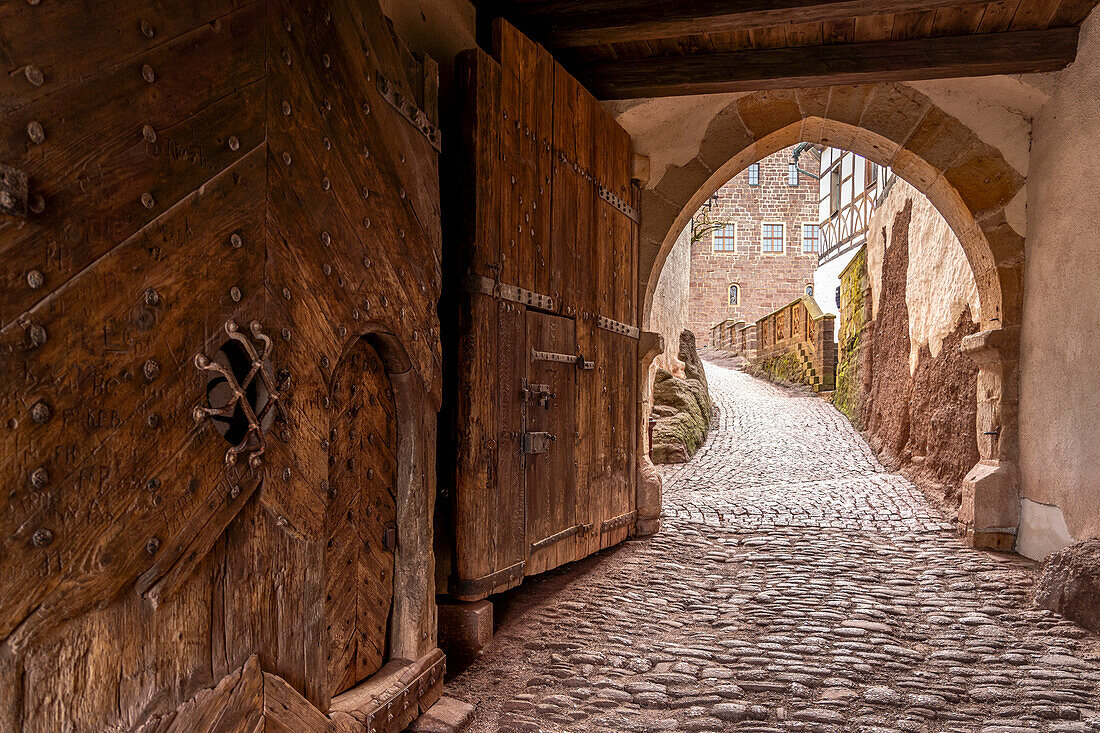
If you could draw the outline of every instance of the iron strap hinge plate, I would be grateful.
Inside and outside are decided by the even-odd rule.
[[[600,328],[636,339],[640,338],[640,332],[639,328],[602,316],[597,316],[597,324]]]
[[[640,222],[638,211],[628,204],[609,189],[601,185],[597,185],[597,189],[599,197],[611,205],[634,222],[638,223]]]
[[[437,152],[441,152],[441,135],[439,129],[432,124],[425,113],[407,96],[399,89],[398,85],[380,74],[376,74],[376,81],[378,90],[381,96],[422,134]]]
[[[573,526],[530,544],[530,551],[532,554],[537,551],[555,544],[568,538],[578,535],[584,536],[591,527],[589,524],[578,524]]]
[[[632,510],[631,512],[603,521],[600,528],[601,534],[612,531],[619,528],[630,525],[635,523],[637,512]]]
[[[468,275],[463,282],[463,289],[467,292],[479,293],[543,310],[550,311],[555,311],[555,299],[551,296],[545,295],[516,286],[506,284],[478,275]]]
[[[437,688],[441,689],[446,669],[445,658],[440,654],[439,658],[402,686],[391,697],[368,717],[366,729],[369,733],[393,733],[404,729],[422,712],[419,708],[420,702]],[[431,696],[438,699],[438,693]]]
[[[595,368],[594,362],[586,361],[582,354],[569,354],[554,352],[549,352],[532,349],[531,354],[532,361],[545,361],[563,363],[570,363],[575,365],[582,370],[591,370]]]

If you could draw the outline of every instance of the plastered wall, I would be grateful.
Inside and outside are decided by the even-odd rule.
[[[872,315],[878,315],[882,288],[882,268],[886,242],[883,230],[888,232],[897,214],[912,200],[912,208],[908,238],[909,249],[905,298],[908,311],[910,350],[909,358],[910,374],[915,373],[918,366],[922,347],[927,347],[932,357],[940,355],[944,339],[954,331],[961,315],[967,311],[971,322],[980,322],[980,306],[975,278],[961,245],[947,223],[927,198],[904,180],[897,179],[883,202],[872,213],[869,223],[867,250],[868,272],[872,295]]]
[[[1021,489],[1027,509],[1018,535],[1020,549],[1035,556],[1069,540],[1061,535],[1060,518],[1074,540],[1100,535],[1100,481],[1096,478],[1100,459],[1100,441],[1095,433],[1100,422],[1100,203],[1095,191],[1095,159],[1100,140],[1100,16],[1095,10],[1082,26],[1077,61],[1055,78],[1050,99],[1034,122],[1027,198],[1028,222],[1021,366],[1020,442]]]
[[[683,379],[684,374],[684,364],[678,357],[680,333],[687,327],[689,314],[690,257],[691,251],[691,230],[689,226],[682,231],[669,255],[654,294],[653,305],[645,330],[661,333],[664,340],[664,350],[655,360],[655,365]]]

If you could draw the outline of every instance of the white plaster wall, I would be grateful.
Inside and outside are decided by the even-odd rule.
[[[1020,490],[1026,500],[1060,508],[1070,535],[1078,539],[1100,536],[1100,439],[1097,435],[1100,417],[1100,201],[1096,191],[1096,152],[1100,147],[1100,17],[1095,10],[1082,26],[1077,61],[1057,76],[1050,100],[1035,121],[1027,200],[1029,236],[1026,241],[1025,288],[1022,336],[1020,414]],[[1053,535],[1040,525],[1023,524],[1018,538],[1021,546],[1040,546]]]
[[[688,325],[690,278],[691,231],[690,225],[682,231],[669,254],[654,293],[653,304],[646,330],[658,332],[664,337],[664,352],[656,358],[655,364],[679,377],[684,376],[684,363],[678,358],[679,336]]]
[[[918,365],[921,347],[927,345],[933,358],[941,352],[943,340],[954,330],[960,315],[967,310],[972,321],[980,322],[980,303],[974,274],[961,245],[944,219],[926,197],[905,181],[898,178],[885,199],[870,216],[867,247],[869,280],[872,292],[872,313],[877,316],[882,284],[882,271],[886,245],[896,216],[911,198],[913,202],[908,241],[909,245],[906,294],[911,348],[910,367],[912,374]]]

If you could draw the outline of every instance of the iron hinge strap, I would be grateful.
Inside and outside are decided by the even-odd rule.
[[[467,292],[478,293],[528,306],[542,310],[555,311],[555,301],[553,297],[515,286],[499,282],[476,274],[472,274],[463,279],[463,290]]]
[[[397,84],[378,73],[376,79],[378,90],[381,96],[423,135],[437,152],[441,152],[441,135],[439,129],[432,124],[426,114],[407,96],[399,89]]]
[[[611,205],[634,222],[639,223],[640,219],[637,210],[628,204],[609,189],[601,185],[597,185],[597,189],[599,197]]]
[[[636,327],[602,316],[597,316],[597,324],[599,328],[623,335],[636,339],[640,338],[640,330]]]
[[[537,551],[555,544],[576,535],[584,535],[592,525],[578,524],[530,544],[530,550],[532,554]]]
[[[601,523],[601,534],[635,523],[637,512],[633,511],[607,520]]]

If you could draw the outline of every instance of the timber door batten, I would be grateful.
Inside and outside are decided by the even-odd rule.
[[[504,21],[495,22],[492,56],[478,49],[459,55],[455,82],[462,92],[461,135],[457,142],[463,186],[459,191],[461,284],[456,368],[454,561],[449,590],[459,599],[472,600],[515,586],[526,575],[539,573],[623,540],[632,530],[635,516],[635,434],[637,387],[637,191],[631,180],[632,150],[629,137],[584,88],[542,50]]]

